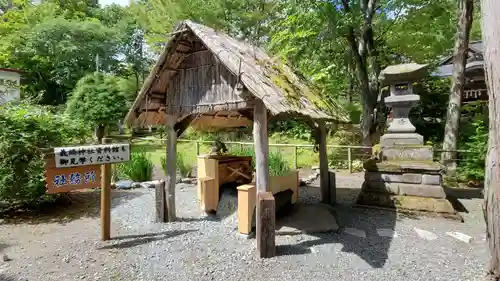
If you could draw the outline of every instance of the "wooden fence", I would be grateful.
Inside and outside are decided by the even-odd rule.
[[[327,145],[327,150],[332,167],[349,171],[349,173],[356,171],[360,171],[362,167],[360,165],[371,156],[364,151],[370,147],[347,145]],[[269,144],[270,149],[274,148],[283,149],[285,148],[292,149],[292,167],[295,169],[300,168],[299,161],[299,149],[314,149],[314,145],[310,144],[273,144]],[[212,141],[193,140],[183,139],[178,139],[178,142],[188,142],[193,143],[196,147],[196,155],[200,155],[201,145],[212,145]],[[458,163],[466,157],[477,157],[474,152],[462,150],[457,150],[457,159]],[[228,141],[224,144],[231,146],[236,145],[243,149],[246,146],[253,146],[254,142],[238,142]],[[166,141],[166,139],[152,138],[134,138],[130,141]],[[440,157],[442,150],[434,149],[434,160],[440,162]],[[318,159],[316,163],[319,163],[319,157]]]

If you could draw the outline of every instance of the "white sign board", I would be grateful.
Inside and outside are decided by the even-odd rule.
[[[115,144],[97,145],[87,146],[67,147],[55,148],[54,151],[56,168],[74,167],[78,166],[97,165],[103,164],[125,162],[130,160],[130,145],[128,144]]]
[[[4,69],[0,68],[0,105],[12,101],[16,101],[20,100],[20,80],[21,76],[19,72]]]

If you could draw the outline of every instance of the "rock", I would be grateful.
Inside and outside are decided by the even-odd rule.
[[[133,182],[133,185],[132,183],[131,188],[141,188],[142,187],[141,182]]]
[[[66,257],[61,260],[65,263],[69,263],[70,261],[69,257]]]
[[[134,183],[133,181],[129,180],[122,180],[115,183],[117,189],[131,189]]]
[[[146,181],[148,182],[144,182],[140,183],[140,186],[143,188],[154,188],[156,184],[158,184],[159,181]]]
[[[306,182],[304,180],[300,179],[299,182],[299,186],[305,186],[306,184]]]
[[[192,184],[193,180],[190,178],[182,178],[180,182],[183,183],[188,184]]]
[[[2,258],[3,261],[6,262],[11,261],[11,260],[8,256],[7,254],[4,254]]]

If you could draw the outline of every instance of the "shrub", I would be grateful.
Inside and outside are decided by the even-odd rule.
[[[190,177],[193,169],[194,167],[193,163],[185,154],[180,151],[177,151],[176,162],[177,171],[178,171],[182,178],[183,177]],[[161,160],[161,164],[163,169],[166,174],[167,171],[166,162],[166,158],[162,156]]]
[[[117,167],[118,178],[127,178],[131,180],[139,182],[148,181],[152,180],[152,174],[154,165],[150,159],[148,154],[144,151],[140,151],[138,152],[132,152],[130,161],[123,163],[118,164]]]
[[[83,142],[90,136],[90,130],[80,122],[70,119],[65,116],[52,113],[49,107],[38,106],[23,103],[21,104],[7,104],[0,107],[0,200],[11,202],[20,202],[31,203],[40,199],[45,195],[44,166],[43,156],[40,149]]]
[[[285,174],[291,170],[289,163],[286,161],[281,152],[274,150],[276,151],[270,151],[269,156],[268,162],[269,166],[269,172],[271,176],[279,176]],[[234,147],[229,150],[229,154],[239,156],[252,156],[252,166],[255,170],[255,153],[254,149],[249,147],[247,148],[238,147],[234,148]]]

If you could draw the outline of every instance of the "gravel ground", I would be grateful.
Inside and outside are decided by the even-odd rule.
[[[85,216],[80,215],[56,221],[23,222],[14,225],[7,220],[0,224],[0,253],[5,254],[12,260],[5,262],[0,261],[0,281],[35,280],[179,280],[382,280],[426,280],[481,281],[485,273],[487,253],[484,237],[484,226],[480,207],[481,199],[466,199],[460,200],[468,210],[464,223],[438,218],[421,217],[417,218],[401,217],[391,212],[353,208],[349,205],[359,191],[362,179],[359,173],[347,176],[337,176],[338,197],[341,204],[336,207],[338,220],[341,230],[336,234],[276,236],[278,257],[264,260],[257,258],[255,240],[237,235],[234,214],[227,212],[223,217],[207,216],[199,212],[195,185],[178,184],[176,192],[178,223],[154,223],[154,190],[140,189],[128,191],[114,191],[112,215],[112,240],[108,242],[99,242],[99,223],[98,212],[91,212]],[[319,187],[303,187],[300,196],[306,202],[316,201],[319,196]],[[474,237],[471,243],[465,243],[444,234],[449,231],[458,231]],[[430,231],[438,237],[434,241],[419,237],[414,228]],[[381,228],[395,231],[398,237],[382,237],[376,231]],[[353,228],[365,235],[351,235]]]

